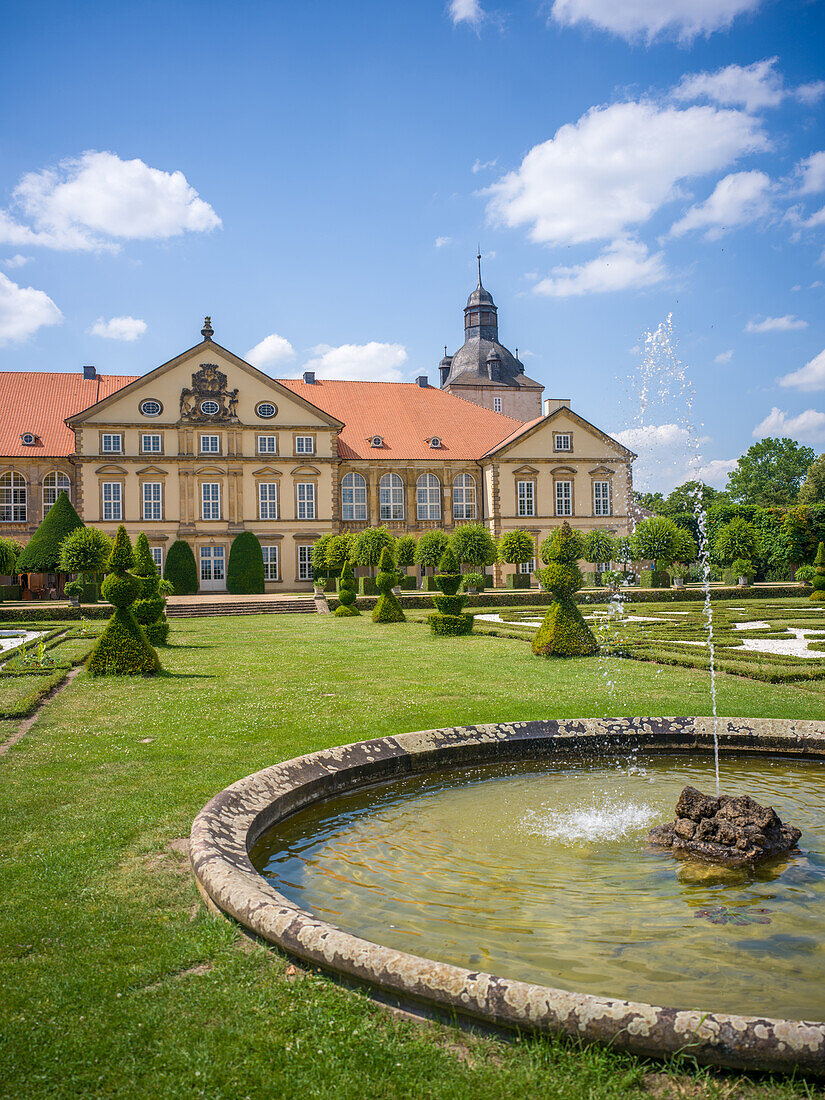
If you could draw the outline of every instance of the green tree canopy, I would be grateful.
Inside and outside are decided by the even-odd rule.
[[[488,528],[482,524],[463,524],[454,531],[451,541],[452,548],[459,563],[480,567],[493,564],[497,557],[497,550],[495,542]]]
[[[584,557],[586,561],[595,564],[609,562],[613,559],[614,541],[609,533],[600,529],[594,529],[587,532],[584,537]]]
[[[634,500],[640,507],[657,514],[662,514],[665,504],[665,498],[661,492],[652,493],[648,492],[643,493],[634,490],[633,495]]]
[[[386,548],[393,552],[395,540],[385,525],[375,528],[366,528],[357,535],[350,556],[356,565],[373,568],[379,565],[382,551]]]
[[[689,480],[675,488],[669,493],[664,503],[663,513],[675,519],[676,513],[694,513],[698,502],[702,507],[706,511],[720,495],[719,491],[703,482],[696,480]]]
[[[655,515],[639,522],[631,536],[634,560],[648,560],[657,565],[669,566],[672,562],[679,530],[673,520],[663,515]]]
[[[59,564],[60,546],[64,538],[74,530],[85,526],[70,501],[65,491],[60,491],[56,501],[47,514],[24,549],[17,563],[17,572],[34,572],[45,573],[62,571]]]
[[[330,575],[342,575],[343,566],[350,560],[354,542],[354,535],[350,533],[333,535],[325,547],[325,556]]]
[[[0,538],[0,575],[10,575],[16,572],[17,561],[22,553],[23,548],[20,544],[13,540],[5,538]]]
[[[413,565],[415,561],[416,543],[416,539],[410,535],[399,537],[396,547],[396,551],[397,563],[400,568],[406,568]]]
[[[767,437],[753,444],[745,454],[739,458],[735,469],[729,474],[727,489],[732,501],[765,507],[776,506],[790,506],[796,502],[801,485],[816,457],[812,448],[802,446],[788,437],[776,438]]]
[[[72,530],[60,543],[59,561],[60,571],[81,576],[103,572],[112,550],[112,541],[104,532],[92,527],[82,527]]]
[[[738,559],[752,560],[757,551],[757,537],[753,526],[743,517],[736,517],[720,529],[716,536],[714,544],[714,552],[718,559],[725,565],[729,565]]]
[[[698,549],[697,542],[689,531],[679,527],[677,531],[672,552],[673,552],[673,562],[678,562],[679,564],[687,566],[696,561],[698,554]]]
[[[633,560],[633,550],[631,536],[616,536],[613,541],[613,559],[625,567],[629,566]]]
[[[574,564],[584,556],[584,538],[579,532],[573,530],[565,520],[562,525],[544,539],[540,546],[540,555],[543,562],[548,565],[554,562],[562,562]],[[580,582],[578,587],[582,587]]]
[[[521,564],[529,562],[536,556],[535,539],[527,531],[516,529],[503,534],[499,541],[498,550],[501,561],[510,564]]]
[[[799,491],[798,500],[800,504],[811,504],[825,503],[825,452],[816,458],[810,467]]]
[[[416,563],[425,567],[436,568],[449,543],[447,536],[442,530],[428,530],[419,538],[416,548],[415,559]]]
[[[331,534],[326,534],[318,538],[313,545],[311,555],[313,570],[317,576],[324,576],[328,575],[330,571],[327,553],[327,549],[333,537]]]

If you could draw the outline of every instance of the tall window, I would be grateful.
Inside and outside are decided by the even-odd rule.
[[[160,434],[156,433],[149,434],[145,433],[141,435],[141,449],[143,453],[161,453],[162,449],[162,438]]]
[[[102,436],[102,451],[105,453],[123,453],[123,438],[120,433],[114,434],[104,433]]]
[[[45,516],[56,501],[57,497],[61,491],[66,492],[67,496],[70,496],[70,478],[64,473],[55,471],[49,474],[44,478],[43,485],[43,516]]]
[[[225,546],[201,546],[200,553],[200,581],[222,581],[225,577]]]
[[[122,500],[122,486],[120,482],[104,482],[102,485],[102,499],[103,521],[122,521],[123,517]]]
[[[142,488],[143,512],[142,520],[162,520],[162,483],[157,482],[144,482]]]
[[[0,477],[0,522],[11,523],[23,523],[27,521],[27,487],[25,478],[18,473],[11,471]]]
[[[315,483],[309,482],[310,483],[296,483],[297,501],[297,518],[303,520],[315,520]]]
[[[201,487],[202,503],[202,520],[218,520],[221,518],[220,487],[220,483],[202,483]]]
[[[593,481],[594,507],[594,515],[599,516],[609,516],[611,513],[610,481]]]
[[[258,452],[262,454],[273,454],[277,453],[277,435],[259,435],[257,438]]]
[[[298,557],[298,581],[309,581],[313,580],[312,556],[312,545],[300,545],[297,547]]]
[[[162,574],[163,566],[163,547],[151,547],[150,550],[152,558],[159,574]]]
[[[365,521],[367,517],[367,488],[365,478],[359,473],[351,472],[342,479],[342,520],[347,521]]]
[[[264,520],[278,520],[278,486],[277,482],[267,483],[260,482],[258,487],[259,495],[259,519]]]
[[[456,520],[468,520],[475,519],[477,515],[476,502],[476,487],[474,477],[465,473],[456,476],[453,482],[453,515]]]
[[[498,413],[502,413],[502,398],[499,396],[495,396],[493,400],[494,402],[494,411]]]
[[[314,454],[314,437],[310,436],[297,436],[295,439],[295,449],[297,454]]]
[[[394,473],[386,473],[379,480],[380,517],[381,521],[390,520],[404,520],[404,489],[403,482],[400,476]]]
[[[263,545],[262,549],[264,568],[264,577],[265,581],[275,581],[279,580],[279,559],[278,544],[273,545]]]
[[[519,516],[535,516],[535,483],[532,481],[517,481],[517,508]]]
[[[441,518],[441,484],[437,476],[431,473],[425,473],[418,478],[416,488],[417,518],[421,520],[437,520]]]
[[[212,453],[216,454],[220,452],[220,437],[217,435],[200,435],[200,449],[201,453]]]
[[[568,480],[558,480],[555,484],[556,516],[570,516],[573,514],[572,503],[572,482]]]

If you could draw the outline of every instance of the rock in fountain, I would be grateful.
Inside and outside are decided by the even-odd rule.
[[[734,797],[725,795],[714,797],[705,795],[692,786],[685,786],[676,804],[676,820],[670,824],[655,827],[649,834],[649,841],[656,846],[671,848],[675,853],[689,858],[736,867],[752,866],[765,859],[782,854],[796,847],[802,833],[799,829],[782,823],[772,807],[763,807],[749,796]]]

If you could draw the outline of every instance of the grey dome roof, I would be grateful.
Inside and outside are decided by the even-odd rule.
[[[479,338],[471,338],[453,355],[448,378],[444,385],[460,380],[468,384],[478,379],[490,381],[486,365],[489,359],[500,360],[500,383],[514,385],[516,377],[523,373],[523,366],[507,349],[497,342]]]
[[[480,284],[473,290],[468,299],[466,308],[470,308],[476,306],[486,306],[496,308],[491,294]]]

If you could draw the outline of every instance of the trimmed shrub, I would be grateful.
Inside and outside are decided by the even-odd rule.
[[[141,593],[141,581],[126,571],[134,565],[134,554],[125,528],[121,525],[118,529],[107,565],[110,572],[102,584],[103,597],[115,606],[115,611],[86,661],[86,666],[91,675],[153,675],[160,670],[158,656],[129,607]]]
[[[18,601],[22,599],[22,586],[18,584],[11,584],[0,586],[0,600],[13,601]]]
[[[810,565],[803,565],[796,570],[794,579],[799,582],[809,587],[815,575],[815,568]]]
[[[578,532],[573,531],[566,522],[562,525],[570,532],[565,535],[565,545],[569,553],[575,555],[570,560],[575,562],[581,559],[584,553],[584,539]],[[545,538],[540,545],[539,550],[540,557],[546,566],[552,561],[558,560],[552,556],[558,544],[556,540],[562,530],[561,526]]]
[[[143,628],[147,638],[152,645],[166,644],[169,632],[169,623],[165,615],[166,600],[161,593],[161,580],[151,553],[147,537],[141,531],[136,541],[134,557],[135,561],[133,572],[140,582],[139,596],[133,605],[132,611],[137,621]]]
[[[164,578],[173,584],[175,595],[187,595],[196,594],[199,589],[198,569],[194,554],[189,544],[183,540],[176,540],[170,547],[166,557],[164,572]]]
[[[401,537],[398,541],[396,547],[396,559],[398,567],[406,569],[414,565],[417,543],[415,538],[409,534]]]
[[[379,591],[377,587],[376,578],[369,576],[363,576],[358,579],[358,591],[359,595],[372,596],[378,595]]]
[[[592,564],[608,563],[613,560],[614,548],[614,541],[612,536],[605,530],[597,528],[587,532],[584,538],[584,557],[586,561]]]
[[[468,597],[456,594],[463,580],[453,549],[448,545],[439,562],[439,572],[435,578],[439,585],[442,594],[431,597],[438,612],[427,617],[433,634],[455,636],[470,634],[473,630],[474,618],[472,614],[461,614]]]
[[[531,587],[532,579],[531,574],[515,572],[513,573],[508,573],[505,580],[505,587],[512,589],[526,589]]]
[[[387,546],[382,551],[379,563],[379,572],[375,582],[380,594],[372,616],[374,622],[379,623],[400,622],[406,619],[400,603],[392,591],[399,579],[392,556]]]
[[[809,597],[810,601],[825,602],[825,543],[820,541],[815,559],[815,574],[812,581],[812,591]]]
[[[521,564],[531,561],[535,555],[535,541],[529,533],[521,529],[505,532],[501,537],[498,544],[498,555],[501,561],[510,564]]]
[[[342,617],[359,616],[360,612],[355,605],[356,595],[353,571],[350,562],[345,562],[339,584],[338,593],[339,604],[333,613],[335,616]]]
[[[493,564],[497,558],[497,546],[489,530],[484,524],[476,523],[458,525],[449,542],[459,564],[480,567]]]
[[[474,616],[469,613],[456,615],[433,614],[428,617],[428,621],[433,634],[440,636],[462,636],[472,634],[474,625]]]
[[[554,656],[563,657],[587,655],[598,652],[598,644],[573,600],[573,595],[582,586],[583,578],[576,564],[581,556],[581,539],[565,521],[546,546],[542,543],[542,558],[549,563],[542,573],[543,582],[554,597],[543,622],[532,641],[533,654],[548,657]]]
[[[56,500],[28,543],[24,548],[17,562],[16,569],[18,573],[36,573],[63,572],[60,567],[60,545],[70,533],[84,525],[65,492],[61,490]]]
[[[260,542],[254,532],[246,531],[236,536],[231,545],[227,569],[227,590],[232,594],[256,594],[265,592],[263,555]]]
[[[669,574],[664,570],[653,570],[647,569],[640,572],[640,587],[645,588],[671,588],[671,579]]]
[[[404,590],[411,590],[413,591],[417,589],[417,578],[413,575],[409,575],[400,577],[400,587]]]

